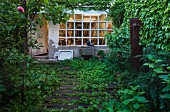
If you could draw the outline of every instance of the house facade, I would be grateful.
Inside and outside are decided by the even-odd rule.
[[[45,24],[41,27],[37,26],[39,29],[39,34],[37,31],[36,35],[42,34],[42,38],[39,38],[38,41],[39,42],[44,46],[39,49],[31,49],[31,53],[32,55],[36,55],[40,54],[47,53],[49,58],[56,58],[56,56],[58,56],[60,52],[64,53],[63,56],[68,54],[68,58],[69,56],[69,50],[73,57],[80,57],[81,55],[80,49],[87,46],[87,41],[90,41],[94,47],[93,46],[94,51],[94,55],[96,55],[98,51],[98,50],[102,49],[103,50],[108,51],[107,45],[107,41],[104,37],[106,33],[111,32],[112,32],[112,22],[107,20],[107,13],[104,11],[92,11],[94,10],[88,11],[82,11],[76,10],[75,13],[70,16],[69,20],[66,21],[66,23],[54,25],[52,21],[47,21],[43,20]],[[63,52],[66,51],[65,53]]]

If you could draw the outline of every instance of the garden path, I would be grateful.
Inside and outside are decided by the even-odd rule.
[[[59,69],[60,73],[59,77],[60,79],[60,87],[50,96],[45,99],[45,102],[44,107],[48,108],[49,109],[53,109],[60,112],[60,111],[65,112],[65,111],[67,112],[71,110],[80,111],[83,109],[93,108],[93,112],[95,109],[96,111],[101,107],[101,103],[110,99],[114,97],[113,91],[112,91],[115,86],[111,85],[109,85],[107,89],[103,91],[104,90],[85,90],[77,89],[80,83],[79,83],[77,74],[77,70],[65,66],[61,66]]]

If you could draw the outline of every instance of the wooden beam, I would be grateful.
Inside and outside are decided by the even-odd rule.
[[[137,18],[131,18],[130,21],[130,35],[131,39],[130,37],[131,41],[131,56],[132,66],[135,70],[139,70],[142,64],[142,63],[139,57],[135,57],[141,55],[143,54],[142,48],[139,44],[140,39],[139,38],[139,34],[140,28],[142,24],[141,20],[140,20]]]

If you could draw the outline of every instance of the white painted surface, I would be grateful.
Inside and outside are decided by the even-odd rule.
[[[58,60],[72,59],[73,57],[73,50],[59,50],[58,55]]]
[[[42,44],[43,47],[41,47],[38,49],[36,49],[30,48],[31,51],[30,51],[32,55],[37,55],[47,53],[48,45],[48,39],[47,38],[48,34],[47,21],[44,19],[41,20],[44,22],[44,23],[42,27],[41,27],[38,25],[36,26],[39,31],[36,31],[34,36],[36,37],[39,44]]]
[[[59,52],[55,52],[53,57],[54,59],[58,59],[58,56]]]
[[[107,14],[107,10],[105,11],[98,11],[92,10],[84,11],[78,10],[74,10],[74,14]],[[68,13],[71,13],[71,11],[68,11]]]
[[[58,24],[54,25],[52,21],[49,21],[48,23],[49,27],[48,25],[49,30],[48,37],[48,44],[51,40],[53,43],[53,45],[52,46],[56,48],[58,47],[58,43],[59,31],[58,33],[59,29],[59,25]]]

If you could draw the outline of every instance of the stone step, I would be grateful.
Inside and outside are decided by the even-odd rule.
[[[77,96],[65,96],[61,95],[63,96],[52,96],[45,99],[45,102],[48,102],[54,99],[63,100],[71,101],[74,100],[79,100],[79,97]]]
[[[49,103],[43,105],[43,106],[50,109],[62,109],[69,110],[73,110],[77,108],[79,107],[77,106],[80,106],[84,108],[88,108],[88,107],[93,105],[89,104],[76,104],[72,105],[68,104],[56,104],[58,103],[48,104]]]
[[[58,78],[77,78],[77,76],[75,75],[58,75]]]
[[[54,109],[63,109],[72,110],[78,107],[79,105],[78,104],[74,105],[62,104],[53,103],[55,104],[47,104],[49,103],[42,105],[47,108]]]
[[[56,94],[66,95],[64,94],[75,94],[80,92],[73,90],[58,90],[54,92],[54,96]]]
[[[63,85],[59,87],[59,90],[71,90],[77,87],[74,85]]]
[[[64,82],[69,82],[67,81],[71,82],[69,81],[73,82],[77,82],[77,79],[75,78],[63,78],[59,81]]]
[[[108,84],[108,85],[107,89],[112,90],[118,87],[114,84]]]

